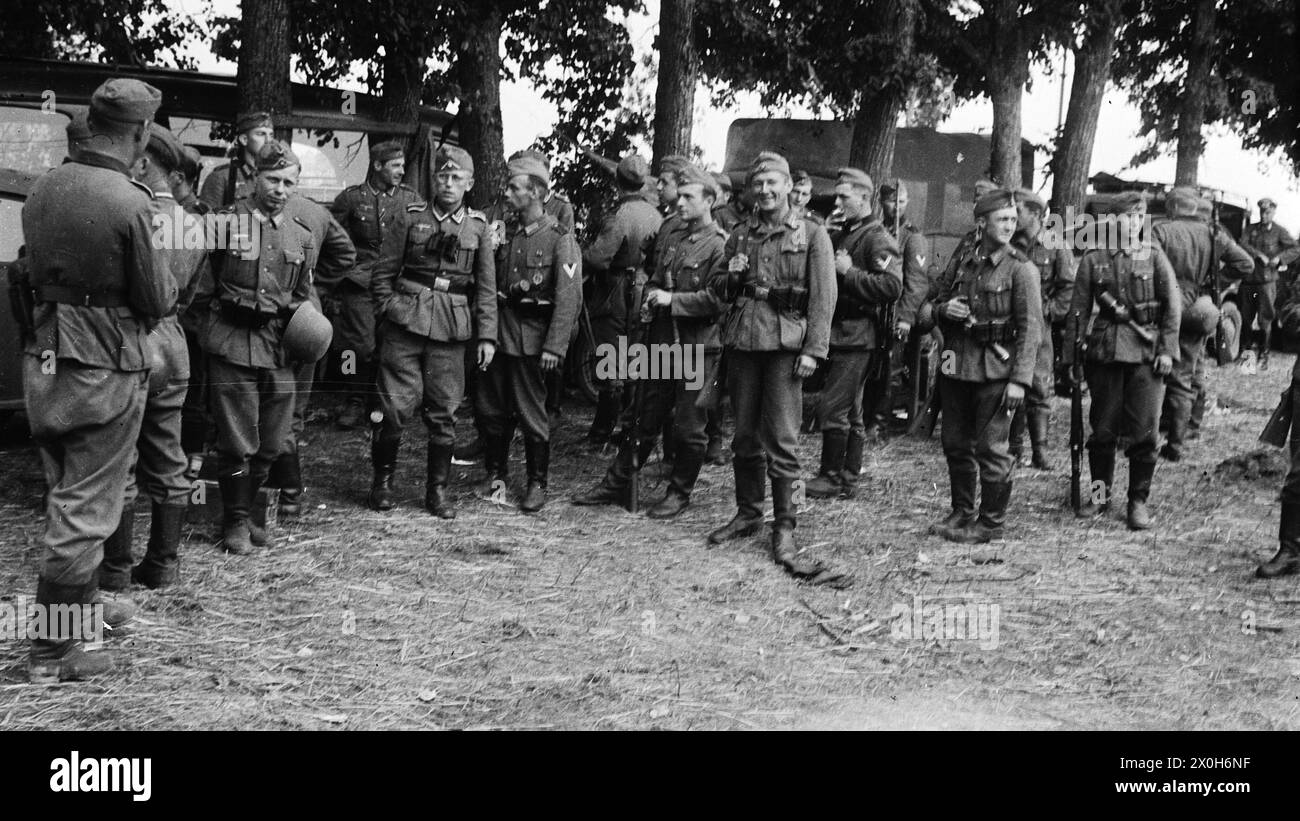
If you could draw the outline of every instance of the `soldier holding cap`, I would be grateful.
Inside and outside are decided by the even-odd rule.
[[[569,345],[581,301],[581,256],[572,233],[542,209],[551,180],[546,166],[534,157],[521,157],[508,162],[506,198],[515,215],[496,253],[498,311],[497,354],[477,382],[476,413],[485,441],[485,463],[489,483],[507,480],[509,451],[516,424],[523,427],[528,471],[527,489],[520,506],[525,512],[535,512],[545,505],[550,453],[550,427],[546,407],[546,375],[559,369]]]
[[[633,294],[633,280],[642,263],[644,247],[651,241],[663,222],[663,218],[641,192],[650,168],[642,157],[633,153],[619,162],[615,174],[620,196],[614,213],[606,218],[596,239],[583,255],[584,267],[591,282],[590,317],[597,350],[606,345],[617,347],[619,337],[628,334],[630,304]],[[594,420],[587,437],[596,444],[605,444],[612,432],[620,412],[620,382],[601,384]]]
[[[856,492],[866,440],[864,420],[864,386],[886,335],[893,329],[884,327],[889,307],[903,292],[903,275],[899,246],[872,212],[873,182],[866,172],[852,167],[839,169],[835,187],[836,206],[845,218],[842,225],[832,233],[838,289],[830,336],[830,362],[820,401],[820,426],[822,437],[820,474],[806,484],[807,494],[816,498],[851,498]],[[875,405],[875,395],[866,400]]]
[[[1271,343],[1271,333],[1279,272],[1286,269],[1300,254],[1300,247],[1285,229],[1274,221],[1277,205],[1272,199],[1264,198],[1258,201],[1260,219],[1247,228],[1242,240],[1242,247],[1254,260],[1254,271],[1245,277],[1239,293],[1241,300],[1243,357],[1247,342],[1252,342],[1259,358],[1259,370],[1267,370]],[[1253,327],[1257,316],[1260,327],[1258,335],[1254,335]]]
[[[1208,290],[1217,288],[1221,262],[1226,265],[1221,274],[1229,279],[1240,279],[1255,270],[1249,255],[1217,224],[1208,224],[1197,216],[1198,193],[1191,186],[1180,186],[1171,190],[1166,199],[1167,220],[1154,224],[1151,236],[1167,255],[1178,280],[1182,296],[1180,354],[1167,381],[1166,404],[1168,408],[1169,427],[1166,444],[1160,449],[1160,456],[1170,461],[1179,461],[1187,437],[1188,423],[1196,393],[1195,376],[1203,358],[1206,342],[1215,332],[1219,316]]]
[[[339,427],[351,429],[362,425],[375,390],[375,307],[371,295],[372,275],[379,267],[400,260],[409,206],[423,207],[425,203],[416,191],[402,183],[405,167],[404,148],[396,141],[375,143],[370,149],[370,168],[366,182],[347,188],[338,195],[330,208],[331,214],[347,231],[357,250],[356,266],[337,282],[317,280],[320,285],[331,289],[339,308],[334,320],[336,332],[334,348],[340,355],[343,379],[351,385],[346,408],[336,421]]]
[[[428,435],[425,509],[437,517],[451,519],[455,514],[445,495],[451,465],[456,410],[465,394],[466,344],[477,338],[477,367],[490,367],[497,347],[497,295],[492,232],[485,214],[464,205],[465,195],[474,185],[474,166],[470,155],[459,147],[443,145],[434,156],[435,202],[407,204],[400,257],[381,259],[371,283],[384,338],[380,352],[379,389],[382,416],[372,442],[373,479],[368,504],[375,510],[392,509],[392,485],[402,433],[419,408]]]
[[[247,239],[258,244],[244,253],[234,249],[213,252],[211,274],[202,280],[194,304],[210,312],[202,344],[209,357],[209,373],[217,435],[218,478],[223,503],[223,546],[228,553],[245,554],[267,543],[266,533],[249,522],[255,495],[268,476],[274,459],[284,450],[291,429],[295,394],[294,365],[305,356],[288,349],[290,319],[300,307],[311,303],[312,271],[318,253],[309,226],[285,211],[300,173],[300,162],[287,145],[272,140],[258,154],[254,194],[226,209],[232,220],[251,229]]]
[[[41,455],[48,487],[37,605],[88,605],[97,600],[97,581],[104,543],[121,521],[123,493],[147,401],[151,352],[147,338],[150,328],[175,308],[177,284],[152,242],[157,207],[150,189],[130,180],[130,170],[144,152],[162,93],[137,80],[115,79],[102,84],[92,95],[87,126],[93,137],[71,161],[52,170],[36,182],[21,212],[35,306],[22,364],[27,415]],[[110,655],[86,651],[80,635],[53,624],[31,641],[29,672],[33,684],[78,679],[111,670]],[[104,612],[105,621],[115,627],[131,617],[135,605],[109,595]]]
[[[1122,192],[1111,202],[1111,212],[1118,215],[1119,247],[1098,247],[1087,252],[1081,260],[1067,320],[1062,357],[1065,364],[1074,365],[1095,304],[1100,309],[1088,338],[1084,370],[1092,401],[1089,418],[1092,431],[1087,441],[1092,490],[1082,512],[1085,516],[1102,514],[1109,510],[1118,441],[1126,441],[1129,469],[1127,523],[1130,529],[1145,530],[1152,525],[1147,505],[1157,460],[1158,420],[1164,388],[1163,381],[1180,355],[1178,340],[1182,302],[1173,268],[1164,252],[1141,234],[1146,207],[1141,191]]]
[[[237,118],[235,126],[236,136],[229,153],[231,160],[212,169],[201,188],[199,199],[212,210],[224,208],[236,201],[251,195],[255,187],[257,157],[262,147],[275,138],[272,116],[264,111],[243,113]]]
[[[975,205],[976,231],[981,240],[968,257],[939,281],[933,311],[943,333],[945,348],[941,355],[942,440],[949,471],[952,511],[934,530],[947,540],[979,544],[1002,536],[1011,493],[1014,462],[1007,447],[1011,418],[1032,385],[1043,325],[1038,272],[1021,251],[1010,244],[1019,219],[1014,192],[997,189],[981,197]],[[981,486],[978,519],[975,511],[976,480]]]
[[[796,449],[802,400],[802,383],[828,354],[836,291],[834,254],[826,229],[811,220],[797,216],[789,202],[792,183],[788,162],[777,153],[760,151],[749,169],[748,184],[754,194],[755,212],[729,235],[723,257],[711,271],[711,287],[733,306],[723,321],[723,343],[727,358],[727,382],[737,423],[733,446],[737,512],[731,521],[709,534],[709,542],[717,543],[754,533],[763,524],[764,467],[771,481],[774,511],[771,551],[773,559],[793,575],[833,582],[835,575],[799,553],[792,533],[796,524],[794,485],[801,471]]]

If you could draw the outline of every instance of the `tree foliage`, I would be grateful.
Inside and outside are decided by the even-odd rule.
[[[79,2],[63,2],[59,0],[6,0],[0,34],[0,53],[39,58],[90,61],[135,65],[159,64],[193,69],[193,61],[181,53],[185,46],[206,36],[207,3],[201,4],[197,15],[177,15],[165,0],[83,0]]]

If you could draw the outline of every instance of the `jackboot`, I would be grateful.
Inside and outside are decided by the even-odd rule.
[[[519,507],[525,512],[537,512],[543,507],[547,499],[547,490],[550,449],[549,441],[525,441],[525,450],[528,476],[525,495]]]
[[[619,416],[620,400],[620,394],[612,390],[603,390],[598,393],[595,413],[592,424],[587,434],[588,440],[594,445],[604,445],[612,435]]]
[[[735,478],[735,494],[737,502],[737,512],[729,522],[709,533],[708,538],[709,543],[718,544],[731,539],[750,536],[757,532],[763,521],[762,506],[765,488],[764,461],[760,459],[752,464],[733,461],[733,467]]]
[[[372,468],[373,472],[371,488],[367,498],[367,504],[372,510],[383,511],[391,510],[394,506],[393,491],[392,487],[400,444],[400,438],[377,439],[372,442],[371,448]]]
[[[1147,503],[1156,466],[1155,462],[1140,462],[1129,459],[1129,468],[1128,506],[1126,519],[1128,528],[1132,530],[1148,530],[1152,525],[1152,520]]]
[[[1256,576],[1260,578],[1274,578],[1294,574],[1300,571],[1300,503],[1283,502],[1279,530],[1279,549],[1269,561],[1262,563],[1257,567]]]
[[[133,568],[131,574],[132,581],[151,589],[159,589],[171,586],[179,581],[179,546],[188,505],[184,503],[176,504],[156,504],[152,505],[150,536],[145,555],[140,563]]]
[[[484,440],[484,476],[477,485],[475,491],[477,495],[488,497],[494,492],[498,481],[505,485],[508,481],[508,462],[513,430],[499,436],[485,435]]]
[[[104,650],[88,649],[88,641],[93,644],[99,633],[99,627],[90,620],[94,611],[88,607],[92,604],[95,585],[58,585],[39,579],[35,602],[46,616],[28,627],[31,635],[28,664],[29,679],[32,684],[48,685],[64,681],[80,681],[109,672],[114,668],[114,655]],[[52,618],[50,614],[79,612],[81,618]]]
[[[1033,408],[1026,411],[1028,429],[1032,452],[1031,466],[1036,469],[1047,471],[1053,470],[1054,466],[1046,454],[1050,425],[1050,408]]]
[[[227,552],[237,555],[246,555],[254,552],[250,531],[250,514],[253,498],[252,480],[245,468],[235,473],[228,473],[219,477],[218,482],[221,491],[223,510],[223,547]]]
[[[620,446],[605,475],[599,483],[587,492],[574,495],[571,499],[572,504],[582,506],[613,505],[623,505],[630,481],[638,480],[633,476],[631,435],[624,435],[621,439]],[[653,450],[654,439],[642,441],[639,465],[643,466]]]
[[[647,517],[654,519],[668,519],[676,516],[689,505],[690,497],[704,461],[703,455],[698,452],[681,449],[674,465],[665,497],[647,511]]]
[[[849,499],[856,495],[862,471],[863,457],[866,442],[863,437],[850,432],[845,451],[843,467],[841,474],[841,489],[840,498]]]
[[[1012,482],[986,482],[981,482],[981,499],[978,519],[971,525],[961,530],[959,541],[963,543],[979,544],[1003,538],[1005,521],[1012,490]]]
[[[449,478],[453,446],[449,444],[437,444],[430,442],[427,449],[427,465],[425,507],[428,512],[441,519],[455,519],[455,512],[446,498],[446,486]]]
[[[799,577],[813,577],[822,570],[822,565],[808,557],[800,555],[793,533],[796,525],[796,516],[793,501],[793,480],[785,477],[771,477],[774,520],[771,534],[770,547],[772,560],[783,567],[792,575]]]
[[[103,543],[103,559],[98,570],[98,589],[110,591],[122,591],[130,589],[131,569],[134,562],[133,553],[133,536],[134,504],[125,503],[117,528]]]
[[[960,535],[976,518],[975,509],[977,482],[977,472],[956,470],[950,467],[949,472],[951,503],[950,514],[941,522],[933,527],[932,532],[949,541],[958,541]]]
[[[301,514],[304,489],[298,452],[296,448],[276,457],[271,466],[267,481],[268,486],[280,488],[278,509],[279,515],[291,518],[297,517]]]
[[[842,476],[848,439],[848,430],[822,430],[821,468],[818,475],[805,484],[806,496],[820,499],[840,497],[842,489]]]
[[[269,466],[262,468],[255,461],[250,467],[250,486],[248,499],[249,515],[248,524],[251,543],[256,547],[266,547],[269,541],[266,529],[262,526],[257,524],[252,515],[258,493],[264,486],[268,488]]]
[[[1113,487],[1116,456],[1115,450],[1093,450],[1088,451],[1090,482],[1083,490],[1084,501],[1079,512],[1079,517],[1107,516],[1111,508],[1111,492]],[[1095,495],[1100,494],[1101,502],[1096,501]]]

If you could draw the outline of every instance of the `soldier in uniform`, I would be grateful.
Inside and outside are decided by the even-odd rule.
[[[1031,467],[1041,470],[1051,470],[1052,466],[1046,454],[1050,425],[1051,412],[1050,401],[1055,392],[1054,377],[1055,360],[1051,330],[1053,325],[1064,323],[1070,310],[1075,276],[1073,254],[1059,243],[1053,248],[1044,243],[1041,231],[1046,205],[1039,195],[1028,189],[1018,191],[1019,213],[1019,226],[1012,242],[1038,270],[1040,277],[1040,290],[1043,301],[1042,314],[1044,325],[1032,385],[1021,407],[1012,418],[1009,444],[1012,457],[1020,462],[1023,451],[1023,438],[1027,427],[1031,445]]]
[[[1296,357],[1290,381],[1291,418],[1288,422],[1290,435],[1290,465],[1281,490],[1281,507],[1278,549],[1273,557],[1257,566],[1256,577],[1268,579],[1300,573],[1300,431],[1296,431],[1300,424],[1295,415],[1300,407],[1300,357]],[[1282,300],[1277,312],[1280,328],[1290,336],[1300,335],[1300,289],[1292,288]]]
[[[793,172],[793,185],[790,197],[790,203],[800,217],[810,218],[820,223],[822,220],[819,215],[811,211],[809,206],[812,196],[813,182],[807,171],[801,169]]]
[[[723,231],[729,232],[745,218],[737,209],[736,205],[733,201],[733,186],[729,175],[716,171],[713,176],[720,191],[720,197],[713,210],[713,220]]]
[[[1271,329],[1273,320],[1279,270],[1285,268],[1300,255],[1300,247],[1285,229],[1273,221],[1277,205],[1271,198],[1259,199],[1260,220],[1250,225],[1243,236],[1242,247],[1255,261],[1254,271],[1246,277],[1241,287],[1242,356],[1251,342],[1258,354],[1259,370],[1267,370],[1271,344]],[[1253,334],[1253,326],[1257,316],[1260,327],[1258,335]]]
[[[1216,225],[1208,225],[1197,217],[1197,192],[1192,187],[1180,186],[1171,190],[1165,200],[1170,219],[1153,225],[1152,236],[1165,252],[1176,274],[1182,294],[1180,342],[1180,353],[1167,380],[1166,404],[1168,408],[1169,429],[1166,443],[1160,450],[1160,457],[1175,462],[1180,460],[1187,433],[1189,419],[1196,394],[1195,377],[1204,356],[1205,344],[1217,328],[1218,314],[1211,297],[1205,290],[1218,287],[1216,274],[1220,262],[1227,263],[1222,275],[1230,279],[1240,279],[1255,269],[1250,256]]]
[[[400,246],[409,205],[424,206],[424,201],[416,191],[402,183],[405,166],[404,148],[398,142],[389,141],[372,145],[370,151],[371,166],[366,182],[346,189],[337,196],[329,210],[335,220],[346,229],[356,249],[356,266],[336,283],[320,282],[325,287],[333,286],[331,295],[338,306],[338,314],[333,318],[335,330],[334,346],[338,353],[351,352],[353,370],[343,369],[344,378],[352,387],[345,409],[337,419],[338,426],[349,430],[363,425],[375,382],[375,308],[371,295],[372,275],[380,266],[399,259],[403,251]]]
[[[974,208],[979,243],[957,268],[939,282],[933,310],[946,342],[941,361],[942,441],[949,470],[952,510],[935,531],[950,541],[981,543],[1002,537],[1012,486],[1013,461],[1007,446],[1011,418],[1031,388],[1043,326],[1038,271],[1011,242],[1018,220],[1015,194],[999,188],[981,197]],[[978,519],[974,513],[977,478],[981,487]]]
[[[203,279],[195,298],[196,306],[210,311],[202,344],[209,357],[208,365],[217,435],[218,478],[223,504],[223,548],[233,554],[246,554],[267,543],[265,531],[250,527],[250,514],[256,492],[267,478],[274,460],[285,448],[291,431],[295,392],[294,364],[282,341],[290,318],[303,303],[311,302],[312,269],[317,253],[309,227],[287,213],[286,206],[298,181],[300,162],[287,145],[272,140],[258,154],[254,194],[226,210],[232,220],[245,220],[258,244],[255,252],[243,253],[233,250],[212,253],[211,275]]]
[[[262,147],[274,138],[274,128],[271,115],[263,111],[242,114],[238,117],[235,126],[236,136],[230,150],[231,161],[214,167],[202,184],[199,199],[212,210],[224,208],[237,201],[251,195],[255,187],[256,159]]]
[[[477,382],[476,412],[484,439],[488,482],[507,479],[509,451],[516,423],[523,427],[528,474],[527,490],[520,506],[525,512],[537,512],[545,504],[550,452],[550,427],[545,405],[545,376],[561,367],[578,313],[581,297],[581,256],[572,233],[542,210],[551,179],[545,165],[534,157],[520,157],[507,164],[507,199],[516,215],[496,253],[498,300],[497,353]]]
[[[641,156],[633,154],[619,162],[615,175],[620,194],[616,210],[606,219],[596,240],[583,255],[584,266],[592,283],[591,310],[590,315],[597,352],[605,345],[617,346],[619,337],[628,334],[629,307],[636,273],[642,262],[644,249],[659,229],[663,219],[655,208],[640,194],[650,167]],[[609,438],[620,413],[621,382],[612,381],[601,386],[598,396],[596,411],[588,437],[592,442],[603,445]]]
[[[173,195],[177,202],[188,212],[201,215],[210,212],[208,206],[199,200],[197,194],[202,168],[201,155],[194,147],[182,145],[181,166],[168,177]]]
[[[864,386],[886,335],[893,330],[883,326],[889,307],[903,292],[903,274],[898,245],[872,212],[873,181],[863,170],[843,167],[838,173],[835,189],[836,206],[845,218],[832,237],[838,293],[830,335],[830,362],[820,401],[820,426],[822,437],[820,474],[805,485],[807,494],[815,498],[850,498],[856,493],[866,439],[864,420]]]
[[[1151,519],[1147,505],[1157,460],[1158,425],[1164,382],[1179,354],[1178,331],[1181,320],[1182,298],[1173,269],[1164,252],[1141,235],[1146,200],[1139,191],[1120,193],[1111,204],[1112,212],[1119,215],[1119,247],[1097,247],[1083,256],[1074,285],[1062,355],[1065,364],[1074,364],[1095,303],[1100,310],[1087,340],[1085,373],[1092,400],[1089,417],[1092,431],[1087,441],[1092,491],[1082,513],[1095,516],[1109,510],[1114,477],[1117,441],[1125,440],[1129,467],[1127,523],[1130,530],[1150,529]],[[1143,328],[1152,341],[1144,341],[1137,328]]]
[[[96,601],[103,543],[120,523],[125,485],[146,405],[150,362],[149,329],[175,308],[177,284],[152,244],[153,216],[158,213],[151,190],[132,181],[128,174],[149,143],[149,126],[162,100],[159,90],[135,80],[111,79],[92,94],[88,124],[91,135],[73,159],[38,179],[21,211],[34,309],[22,363],[25,400],[32,436],[39,447],[48,489],[37,605],[83,607]],[[111,655],[88,651],[72,624],[52,624],[31,640],[29,662],[30,681],[43,684],[89,677],[112,669]],[[127,599],[108,596],[103,616],[111,627],[130,619],[135,606]]]
[[[729,235],[723,257],[711,272],[711,284],[723,299],[734,304],[723,322],[722,334],[727,364],[728,387],[736,419],[733,459],[738,510],[732,520],[708,535],[712,544],[755,533],[763,522],[764,466],[771,480],[774,514],[771,549],[773,559],[794,575],[813,578],[825,577],[824,567],[799,554],[793,535],[796,522],[793,487],[801,472],[796,448],[802,400],[802,380],[810,376],[827,356],[836,294],[834,253],[825,228],[795,213],[789,201],[792,183],[788,161],[773,152],[760,152],[750,167],[747,182],[755,196],[755,213]]]
[[[708,274],[721,259],[727,233],[712,221],[712,206],[721,195],[712,176],[690,164],[676,170],[677,218],[660,230],[646,259],[647,281],[645,303],[652,319],[643,336],[646,345],[675,345],[682,353],[683,362],[695,349],[703,349],[704,373],[710,372],[721,350],[715,321],[724,305],[708,287]],[[621,438],[619,453],[614,457],[601,484],[572,500],[577,505],[616,504],[631,481],[634,455],[642,466],[650,455],[668,412],[674,412],[673,434],[678,438],[667,495],[646,512],[651,519],[673,518],[687,507],[704,460],[708,437],[706,412],[695,405],[703,385],[661,375],[659,379],[645,382],[640,410],[627,422],[638,427]],[[640,452],[634,454],[635,443],[640,442]]]
[[[396,259],[383,258],[375,269],[371,285],[383,327],[379,380],[382,415],[371,446],[374,474],[368,504],[376,511],[393,508],[392,485],[402,433],[418,407],[428,433],[425,509],[439,518],[451,519],[455,514],[445,495],[454,444],[455,413],[465,393],[465,346],[472,339],[477,339],[477,366],[483,370],[491,365],[497,346],[497,296],[492,233],[485,214],[465,206],[464,197],[474,184],[474,166],[469,154],[459,147],[443,145],[434,158],[435,202],[430,205],[420,201],[406,205],[401,256]]]

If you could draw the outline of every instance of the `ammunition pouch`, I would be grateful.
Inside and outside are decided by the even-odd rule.
[[[533,295],[528,283],[525,279],[511,286],[508,293],[498,292],[498,302],[509,308],[519,317],[525,319],[548,319],[554,311],[555,305],[553,300]]]
[[[745,284],[741,290],[741,295],[767,302],[776,310],[787,310],[799,313],[806,313],[809,297],[809,289],[799,286],[774,286],[770,287],[752,284]]]
[[[455,294],[466,295],[470,293],[473,287],[473,278],[467,275],[453,274],[447,274],[431,275],[406,271],[401,274],[400,279],[432,290]]]
[[[1163,320],[1163,305],[1158,300],[1131,305],[1129,309],[1130,315],[1137,324],[1144,326],[1152,326],[1157,325]]]
[[[996,320],[970,325],[967,332],[969,338],[976,343],[987,345],[998,343],[1003,344],[1015,341],[1016,337],[1016,326],[1007,320]]]

